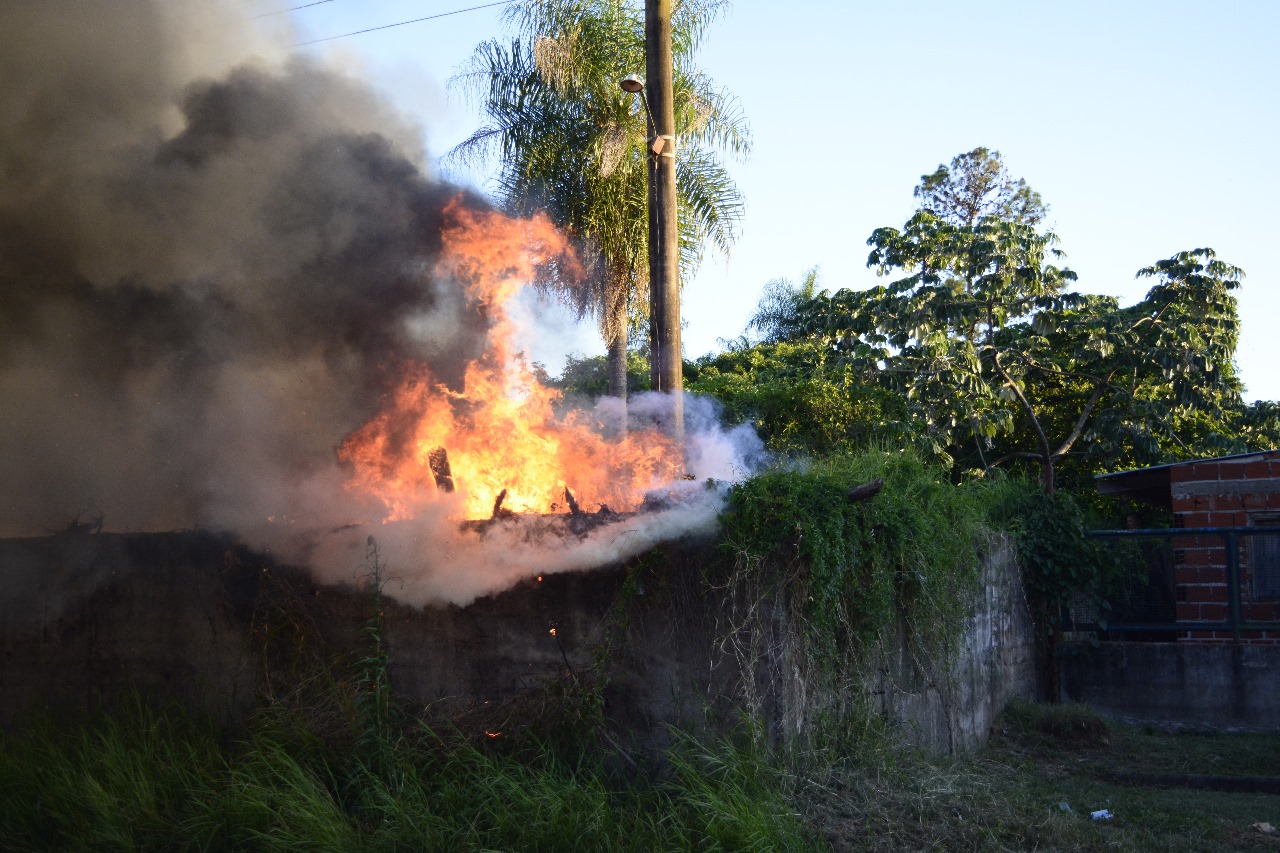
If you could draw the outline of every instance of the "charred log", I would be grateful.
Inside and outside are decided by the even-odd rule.
[[[580,507],[572,493],[566,485],[564,491],[564,495],[570,511],[571,515],[582,515]]]
[[[503,507],[503,503],[508,495],[508,490],[504,488],[498,495],[494,504],[491,519],[495,519],[515,516],[514,512]]]
[[[882,477],[861,485],[850,488],[847,494],[847,500],[852,503],[869,499],[875,496],[882,490],[884,483]]]
[[[434,476],[437,487],[443,493],[453,493],[455,488],[447,453],[445,447],[437,447],[428,453],[428,464]]]
[[[508,531],[519,531],[527,542],[536,543],[566,536],[584,537],[592,531],[634,516],[633,512],[617,512],[602,503],[596,512],[585,512],[572,495],[568,494],[570,512],[534,513],[518,513],[502,506],[507,496],[505,489],[495,502],[494,513],[490,518],[460,522],[461,530],[483,535],[497,525]]]

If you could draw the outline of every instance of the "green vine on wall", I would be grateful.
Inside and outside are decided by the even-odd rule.
[[[992,520],[1015,536],[1029,602],[1038,633],[1043,642],[1059,633],[1067,607],[1078,605],[1094,611],[1092,615],[1104,624],[1109,602],[1121,594],[1129,550],[1112,543],[1107,545],[1086,536],[1087,524],[1084,510],[1072,495],[1062,490],[1050,495],[1034,484],[1011,480],[994,484],[988,492]]]
[[[724,545],[734,572],[762,572],[796,584],[813,659],[835,665],[844,654],[886,637],[900,617],[917,652],[948,655],[958,641],[971,591],[976,588],[980,549],[986,533],[981,507],[969,487],[948,484],[940,473],[907,452],[864,451],[799,468],[765,473],[734,487],[724,519]],[[878,477],[884,478],[884,489],[872,500],[852,503],[846,497],[850,488]]]

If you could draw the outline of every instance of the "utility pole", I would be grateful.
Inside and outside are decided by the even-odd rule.
[[[646,72],[654,133],[650,141],[649,180],[650,348],[652,388],[670,394],[672,399],[672,431],[678,442],[683,445],[683,395],[679,267],[679,241],[676,202],[676,151],[671,20],[672,0],[645,0]]]

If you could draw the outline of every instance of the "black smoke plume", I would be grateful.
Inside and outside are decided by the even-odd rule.
[[[707,483],[677,482],[685,497],[674,508],[633,517],[594,534],[531,545],[517,528],[480,537],[461,531],[444,504],[409,521],[380,525],[385,510],[350,492],[334,451],[345,436],[372,417],[405,361],[425,362],[436,379],[457,389],[465,365],[483,352],[489,318],[454,281],[432,274],[451,202],[482,209],[486,202],[425,174],[419,133],[355,77],[287,54],[288,33],[274,41],[250,29],[240,0],[1,0],[0,5],[0,536],[38,535],[102,518],[108,530],[149,531],[205,526],[234,531],[250,544],[308,564],[322,580],[349,581],[360,568],[367,535],[374,531],[396,577],[388,592],[416,605],[445,600],[461,604],[534,573],[593,568],[679,536],[714,530],[721,498]],[[760,444],[748,426],[725,434],[704,404],[687,406],[689,472],[719,481],[741,473]],[[669,403],[656,397],[633,402],[632,417],[654,420]]]
[[[451,283],[432,280],[432,259],[439,250],[443,207],[461,192],[426,176],[417,132],[360,82],[342,73],[293,58],[248,30],[240,7],[182,0],[7,0],[0,9],[0,535],[27,535],[62,527],[79,514],[101,512],[112,530],[169,529],[298,511],[299,484],[334,476],[334,445],[372,413],[394,367],[411,358],[426,361],[445,383],[459,382],[463,365],[480,351],[486,323]],[[267,58],[244,58],[246,47]]]

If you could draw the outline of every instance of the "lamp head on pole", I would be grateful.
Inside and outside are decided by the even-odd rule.
[[[636,74],[631,74],[619,81],[620,88],[629,93],[642,93],[645,84],[643,78]]]

